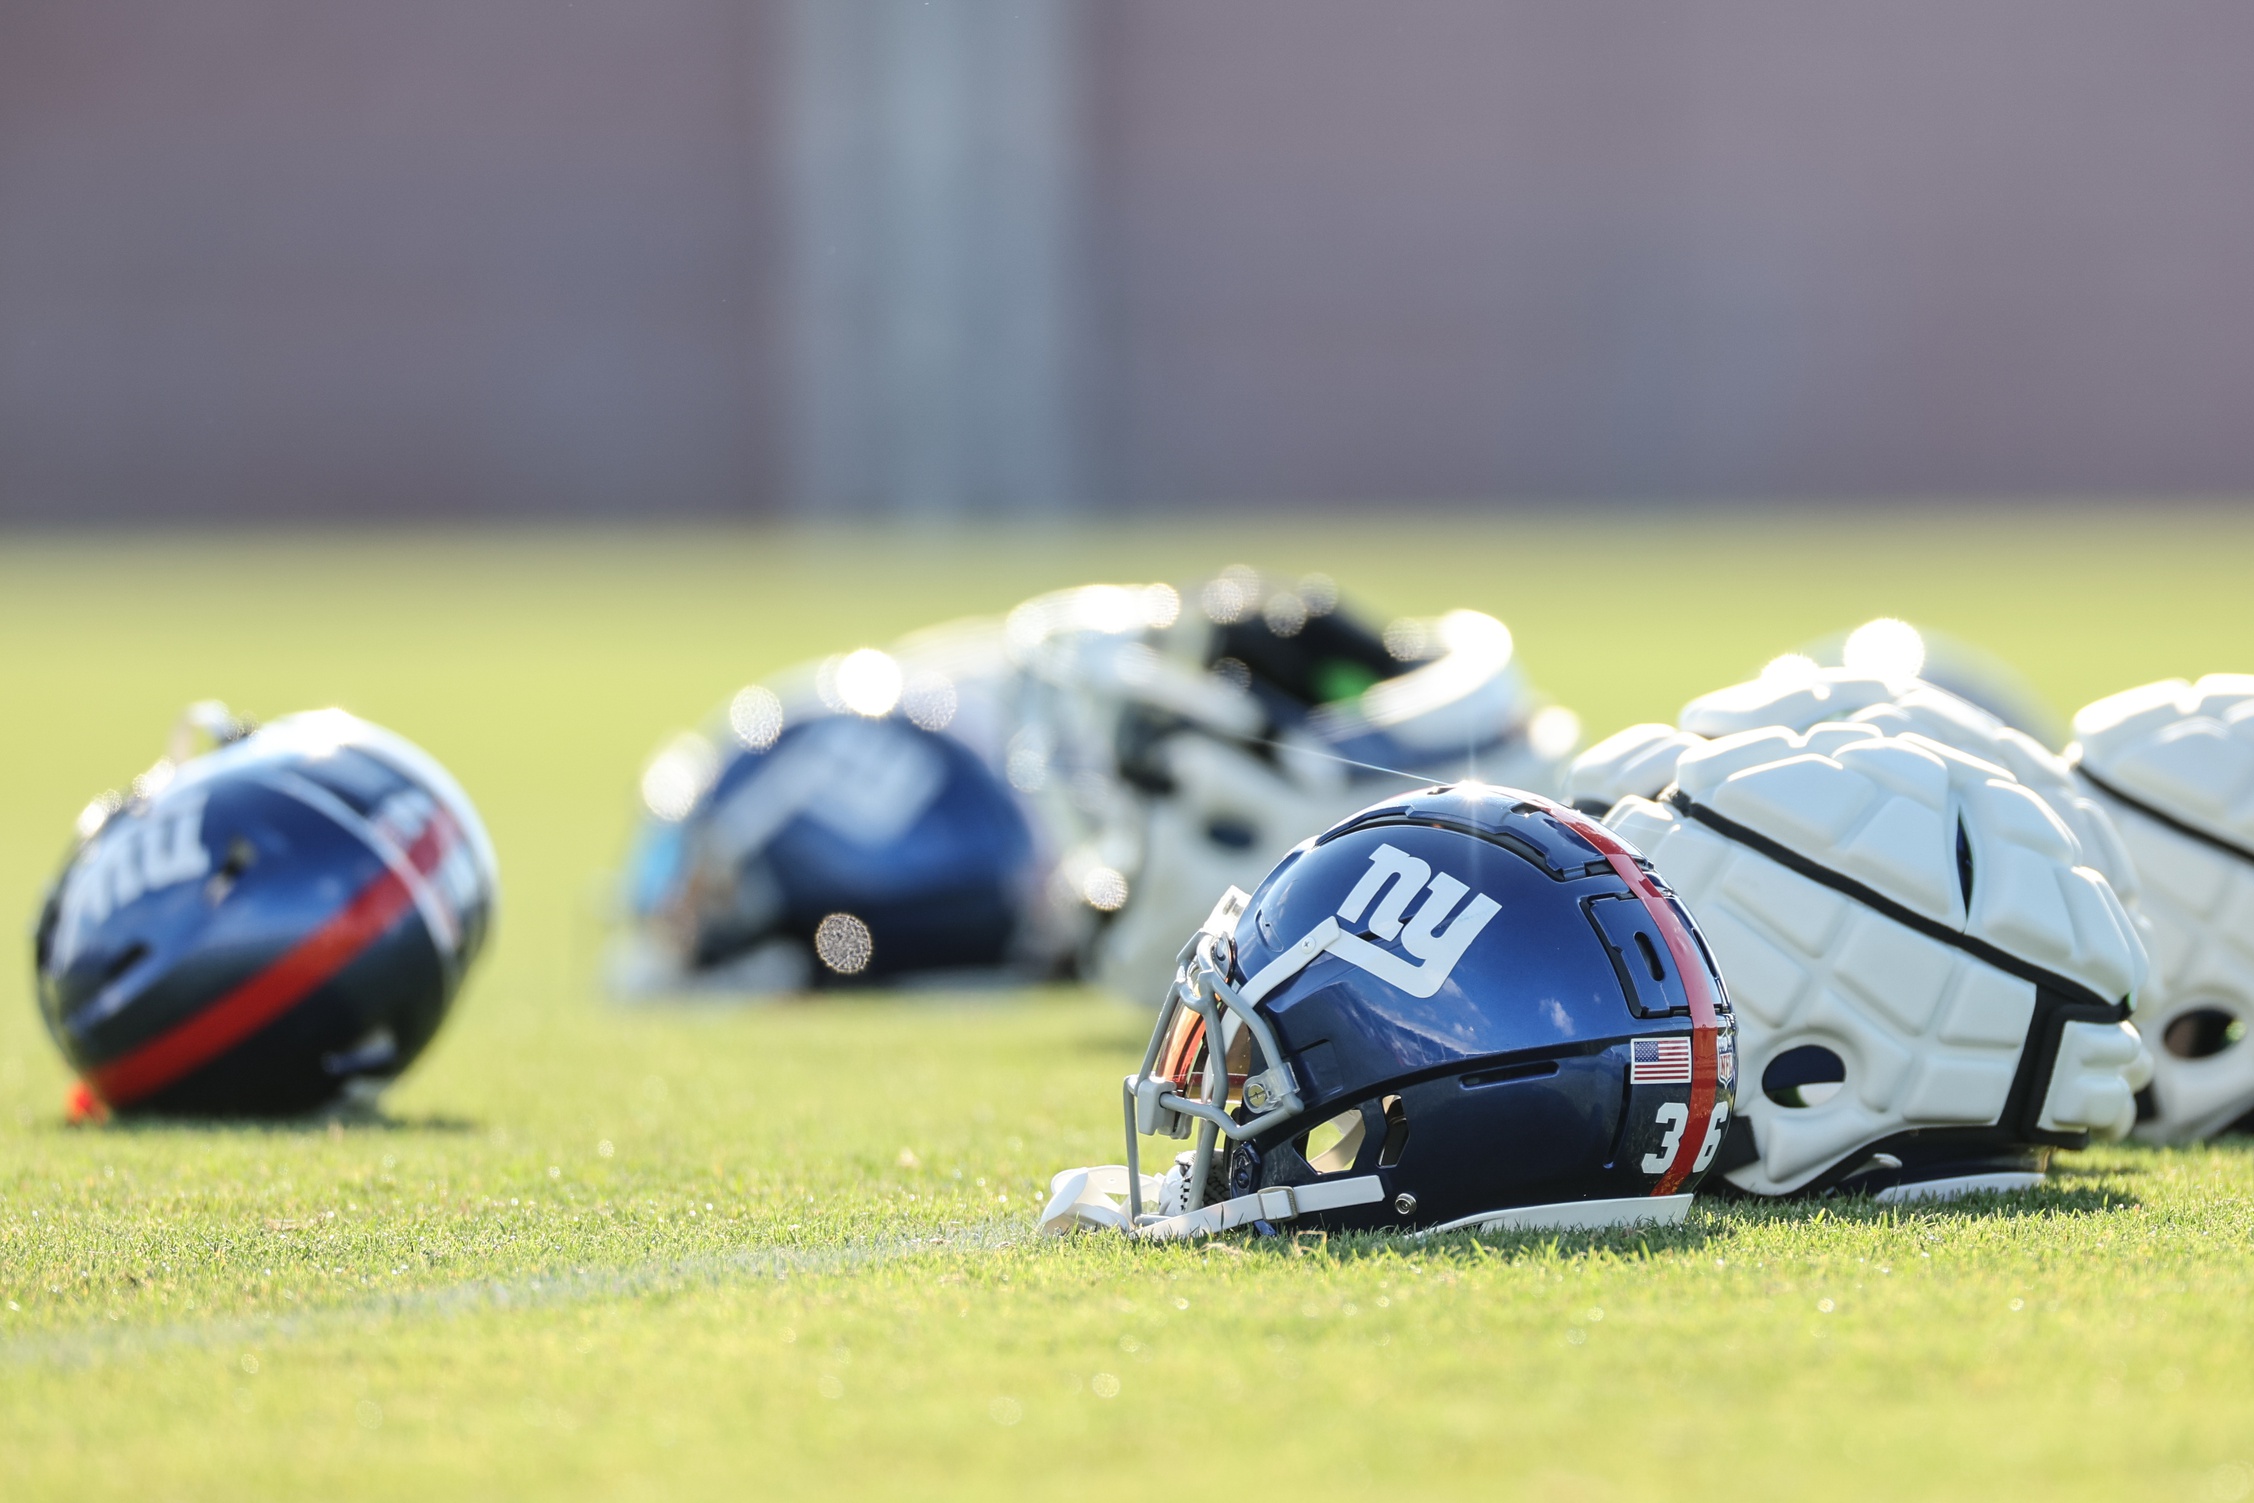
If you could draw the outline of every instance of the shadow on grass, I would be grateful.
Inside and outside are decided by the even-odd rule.
[[[2151,1174],[2151,1166],[2148,1162],[2115,1160],[2101,1163],[2080,1162],[2055,1164],[2050,1172],[2053,1181],[2071,1182],[2139,1178]]]
[[[1252,1260],[1288,1261],[1313,1257],[1343,1262],[1409,1257],[1427,1260],[1542,1259],[1598,1256],[1639,1257],[1701,1250],[1726,1229],[1696,1216],[1686,1223],[1669,1226],[1649,1225],[1585,1231],[1534,1230],[1482,1233],[1467,1231],[1421,1236],[1390,1232],[1365,1232],[1330,1235],[1319,1232],[1281,1233],[1275,1237],[1203,1239],[1192,1245],[1203,1255]]]
[[[308,1136],[370,1132],[398,1133],[417,1132],[465,1134],[483,1131],[487,1125],[471,1118],[442,1113],[393,1114],[378,1106],[342,1105],[298,1116],[273,1118],[139,1115],[96,1123],[74,1123],[58,1120],[53,1125],[55,1130],[98,1135],[153,1136],[177,1135],[230,1136]]]
[[[1638,1258],[1700,1252],[1753,1227],[1807,1225],[1902,1227],[1990,1219],[2105,1215],[2142,1205],[2140,1198],[2104,1184],[2071,1182],[2108,1179],[2106,1171],[2064,1171],[2058,1181],[2025,1191],[1971,1194],[1954,1200],[1884,1203],[1864,1195],[1775,1200],[1705,1198],[1684,1223],[1587,1230],[1464,1231],[1418,1237],[1389,1233],[1360,1233],[1328,1237],[1309,1233],[1204,1245],[1209,1248],[1234,1248],[1238,1256],[1286,1260],[1314,1256],[1346,1261],[1416,1255],[1450,1261],[1582,1259],[1596,1257]]]
[[[1773,1200],[1746,1198],[1711,1199],[1702,1203],[1702,1209],[1715,1218],[1742,1225],[1829,1222],[1887,1225],[1948,1220],[2020,1218],[2063,1215],[2098,1215],[2139,1206],[2139,1197],[2104,1182],[2117,1177],[2112,1170],[2054,1170],[2050,1182],[2027,1190],[1972,1193],[1955,1198],[1884,1203],[1868,1195],[1841,1195]]]

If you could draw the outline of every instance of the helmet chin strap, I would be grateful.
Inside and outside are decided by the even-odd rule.
[[[1209,1205],[1201,1203],[1218,1141],[1250,1138],[1302,1110],[1296,1089],[1266,1022],[1251,1010],[1255,1000],[1319,954],[1321,944],[1297,946],[1282,965],[1269,965],[1246,994],[1229,985],[1208,947],[1227,942],[1249,896],[1232,886],[1181,954],[1177,975],[1139,1071],[1122,1082],[1128,1163],[1066,1170],[1055,1176],[1040,1223],[1042,1231],[1057,1235],[1081,1226],[1122,1231],[1142,1239],[1168,1240],[1211,1234],[1259,1222],[1289,1221],[1310,1213],[1383,1201],[1384,1187],[1376,1176],[1291,1187],[1274,1187]],[[1144,1214],[1143,1203],[1159,1199],[1166,1177],[1140,1173],[1140,1135],[1156,1130],[1178,1137],[1194,1121],[1195,1133],[1188,1174],[1186,1211],[1170,1216]],[[1205,1020],[1205,1061],[1198,1100],[1177,1096],[1157,1070],[1160,1050],[1179,1007],[1187,1007]],[[1247,1029],[1255,1036],[1269,1069],[1245,1087],[1259,1114],[1240,1124],[1226,1112],[1230,1048]]]
[[[1294,1186],[1274,1186],[1171,1216],[1132,1223],[1130,1211],[1119,1201],[1128,1191],[1130,1170],[1121,1164],[1064,1170],[1053,1178],[1050,1198],[1041,1215],[1038,1228],[1048,1235],[1062,1235],[1079,1228],[1122,1231],[1140,1240],[1163,1241],[1209,1236],[1262,1222],[1287,1222],[1308,1214],[1381,1202],[1386,1197],[1381,1180],[1373,1175]],[[1155,1201],[1163,1186],[1162,1176],[1141,1176],[1140,1195]]]
[[[1381,1180],[1372,1174],[1345,1180],[1271,1187],[1137,1226],[1133,1235],[1146,1240],[1178,1240],[1228,1231],[1261,1221],[1286,1222],[1307,1214],[1381,1202],[1386,1197]]]

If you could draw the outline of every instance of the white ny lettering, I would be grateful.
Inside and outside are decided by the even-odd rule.
[[[1389,845],[1381,845],[1370,855],[1371,865],[1340,905],[1336,916],[1324,919],[1298,943],[1272,961],[1245,985],[1245,995],[1255,1002],[1319,955],[1328,952],[1416,998],[1433,997],[1478,936],[1500,911],[1500,905],[1485,894],[1475,894],[1459,909],[1470,888],[1451,874],[1432,875],[1429,863]],[[1382,892],[1383,896],[1368,923],[1368,933],[1399,942],[1417,964],[1346,929],[1341,922],[1356,924]],[[1406,910],[1421,892],[1422,899],[1412,916]]]

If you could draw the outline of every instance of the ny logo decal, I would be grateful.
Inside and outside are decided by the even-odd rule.
[[[1480,893],[1457,911],[1469,888],[1449,873],[1434,876],[1428,862],[1386,844],[1371,854],[1371,865],[1340,905],[1335,917],[1325,918],[1296,945],[1268,965],[1244,989],[1249,999],[1256,1000],[1321,953],[1330,953],[1416,998],[1431,998],[1445,982],[1477,936],[1500,911],[1500,904]],[[1413,961],[1351,931],[1349,924],[1387,942],[1397,942]],[[1408,907],[1422,894],[1413,914]]]

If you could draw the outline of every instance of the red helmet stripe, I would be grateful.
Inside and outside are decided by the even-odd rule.
[[[1702,950],[1652,876],[1639,865],[1632,850],[1604,825],[1563,806],[1548,806],[1599,849],[1613,869],[1641,899],[1661,933],[1684,985],[1692,1016],[1692,1079],[1689,1131],[1674,1161],[1653,1189],[1655,1197],[1676,1194],[1703,1153],[1711,1130],[1718,1087],[1719,1014]]]
[[[152,1094],[203,1065],[274,1020],[344,968],[414,906],[408,888],[397,874],[387,868],[304,940],[208,1008],[128,1054],[89,1072],[85,1079],[96,1095],[112,1106],[126,1105]]]

